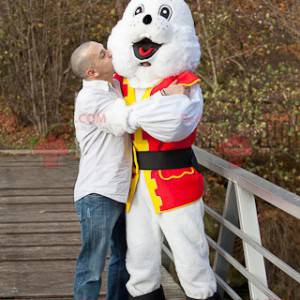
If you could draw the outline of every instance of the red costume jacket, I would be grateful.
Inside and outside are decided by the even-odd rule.
[[[167,170],[143,170],[146,181],[147,188],[150,194],[156,212],[160,213],[190,204],[200,199],[203,193],[204,185],[204,180],[202,175],[193,167]],[[134,162],[134,169],[131,187],[127,207],[127,211],[129,211],[140,175],[140,172],[136,156],[137,151],[166,151],[184,149],[190,148],[194,143],[196,136],[196,130],[189,136],[183,140],[178,142],[163,142],[156,139],[143,130],[139,129],[132,135]],[[154,87],[146,90],[142,100],[149,101],[150,96],[158,92],[167,87],[176,80],[178,85],[192,86],[200,82],[197,76],[190,72],[184,72],[177,76],[170,77],[164,80]],[[129,84],[128,80],[116,74],[115,77],[120,83],[123,95],[127,105],[131,105],[136,102],[135,95],[135,90]]]

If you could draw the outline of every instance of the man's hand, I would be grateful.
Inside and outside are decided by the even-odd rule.
[[[179,85],[174,82],[168,87],[164,89],[162,94],[166,96],[169,95],[186,95],[186,90],[187,90],[184,86],[180,85]]]

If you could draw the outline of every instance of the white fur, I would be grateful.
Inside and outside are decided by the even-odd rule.
[[[123,17],[113,29],[108,42],[108,48],[112,51],[113,57],[113,62],[116,72],[129,79],[131,84],[136,88],[146,88],[151,86],[164,78],[175,75],[187,70],[193,70],[199,65],[201,53],[199,41],[195,31],[194,24],[191,12],[187,4],[182,0],[132,0],[129,4],[125,12]],[[153,42],[164,45],[148,60],[152,67],[144,67],[140,65],[141,61],[136,58],[133,52],[132,44],[144,38],[150,38]],[[162,5],[167,5],[171,7],[173,11],[172,18],[168,20],[159,15],[159,10]],[[151,15],[153,20],[151,24],[147,25],[143,24],[143,17],[148,14]],[[142,4],[144,7],[144,12],[136,16],[134,14],[137,7]]]

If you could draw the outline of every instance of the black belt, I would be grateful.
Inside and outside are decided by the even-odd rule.
[[[194,167],[198,171],[200,172],[200,167],[198,163],[192,148],[187,148],[189,149],[185,149],[166,151],[157,151],[137,152],[137,159],[139,166],[139,170],[158,170],[177,169],[190,167]]]

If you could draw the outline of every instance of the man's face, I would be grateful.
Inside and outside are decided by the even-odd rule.
[[[113,76],[114,70],[112,62],[112,56],[110,51],[106,49],[105,49],[103,45],[99,43],[94,43],[92,46],[91,52],[94,68],[95,73],[97,73],[100,75],[96,76],[100,79],[107,78],[105,77]]]

